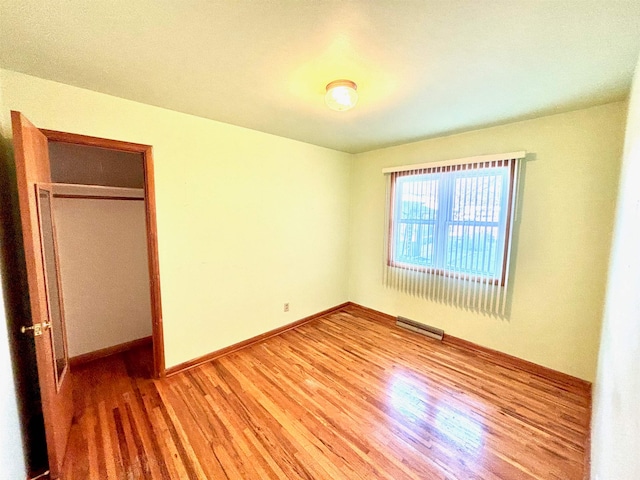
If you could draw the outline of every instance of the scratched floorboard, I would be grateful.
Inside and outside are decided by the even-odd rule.
[[[150,380],[151,350],[142,348],[88,364],[74,373],[76,413],[64,468],[64,480],[114,479],[506,479],[581,480],[589,401],[587,391],[550,381],[522,371],[494,363],[477,353],[437,342],[372,319],[372,315],[353,308],[330,315],[236,353],[163,380]]]

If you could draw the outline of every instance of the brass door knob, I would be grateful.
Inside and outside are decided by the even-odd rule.
[[[42,323],[37,323],[30,326],[22,326],[20,330],[23,334],[29,331],[33,331],[34,336],[40,336],[45,331],[49,328],[51,327],[51,322],[46,322]]]

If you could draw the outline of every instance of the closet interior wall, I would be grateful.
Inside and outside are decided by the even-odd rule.
[[[152,325],[145,214],[143,165],[142,155],[86,146],[50,142],[50,158],[53,187],[53,213],[55,221],[62,295],[64,307],[69,356],[74,357],[125,344],[152,335]]]

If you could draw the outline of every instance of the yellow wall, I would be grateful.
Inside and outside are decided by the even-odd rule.
[[[161,285],[165,334],[166,363],[169,367],[219,349],[347,301],[346,273],[350,155],[283,138],[138,103],[0,69],[0,86],[4,94],[0,112],[0,132],[6,139],[11,137],[9,110],[19,110],[39,127],[153,145],[154,151]],[[290,312],[283,313],[284,302],[290,302]]]
[[[640,369],[640,260],[639,249],[640,237],[640,65],[639,61],[630,98],[619,199],[616,214],[616,224],[612,247],[597,377],[594,395],[592,446],[592,479],[597,480],[636,480],[640,478]]]
[[[608,257],[624,129],[625,103],[615,103],[582,110],[363,153],[354,157],[351,178],[350,260],[349,297],[351,301],[394,315],[399,315],[442,328],[450,334],[590,381],[594,378]],[[511,316],[506,320],[482,315],[407,295],[384,287],[382,281],[385,181],[381,171],[383,167],[443,160],[519,150],[529,151],[524,167],[520,214],[515,226],[513,290]]]
[[[592,381],[594,375],[623,133],[625,103],[618,103],[379,150],[353,156],[299,142],[11,72],[0,70],[0,85],[5,95],[0,113],[0,133],[10,138],[9,109],[20,110],[40,127],[154,145],[160,264],[167,365],[171,366],[224,347],[349,300],[392,314],[398,314],[444,328],[447,333]],[[512,311],[508,320],[498,319],[419,299],[384,288],[381,280],[384,203],[383,167],[519,150],[530,152],[525,165],[521,207],[515,235]],[[291,312],[283,313],[283,302],[291,303]]]

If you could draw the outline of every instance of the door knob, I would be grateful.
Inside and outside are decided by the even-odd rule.
[[[37,323],[30,326],[22,326],[20,330],[23,334],[27,332],[28,331],[33,331],[34,336],[41,336],[44,331],[51,327],[51,322],[45,322],[41,323]]]

